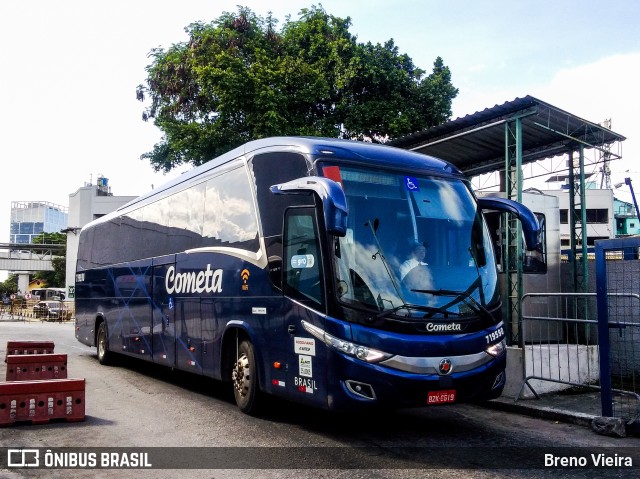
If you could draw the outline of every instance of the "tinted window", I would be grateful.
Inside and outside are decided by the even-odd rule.
[[[32,234],[33,232],[33,223],[29,222],[23,222],[25,223],[21,223],[19,229],[19,233],[24,234]]]
[[[273,195],[270,190],[271,185],[283,183],[295,179],[308,176],[308,166],[304,157],[299,154],[286,152],[258,154],[251,160],[251,164],[255,181],[257,199],[263,231],[265,238],[282,234],[282,224],[284,212],[287,207],[296,204],[313,204],[313,200],[310,196],[288,195]]]
[[[252,189],[244,168],[238,168],[207,181],[204,211],[204,220],[202,234],[207,245],[218,245],[231,246],[256,252],[259,248],[258,237],[258,226]]]
[[[93,238],[93,246],[91,250],[91,263],[99,265],[105,265],[114,262],[118,262],[122,261],[122,255],[125,251],[120,234],[120,218],[117,217],[109,221],[100,225]]]
[[[586,211],[586,223],[595,223],[604,224],[608,223],[609,219],[609,210],[605,208],[603,209],[591,209],[587,208]],[[560,224],[569,224],[568,209],[560,209]],[[575,209],[574,216],[578,222],[581,216],[581,209]]]
[[[563,224],[568,224],[568,210],[566,209],[561,209],[559,210],[560,218],[560,223]]]
[[[259,248],[257,219],[250,182],[243,166],[222,173],[215,177],[135,210],[89,229],[82,233],[78,256],[79,267],[86,268],[95,265],[106,265],[182,252],[186,250],[210,246],[229,246],[256,252]]]
[[[318,305],[322,304],[322,287],[320,246],[318,240],[317,225],[315,217],[315,210],[311,208],[296,208],[287,210],[287,219],[285,227],[284,249],[285,253],[284,269],[285,275],[285,293],[304,301],[310,301]]]

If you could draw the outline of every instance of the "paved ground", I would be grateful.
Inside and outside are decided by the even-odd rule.
[[[599,391],[587,390],[574,390],[559,392],[540,396],[539,399],[529,398],[516,400],[506,397],[502,397],[487,403],[487,407],[545,419],[571,423],[590,428],[594,419],[601,416],[601,400]],[[41,321],[30,317],[0,312],[0,321]],[[627,433],[640,437],[639,410],[635,421],[627,426]],[[635,398],[629,399],[635,408],[640,408],[640,401]],[[621,401],[626,399],[618,397],[613,400]]]

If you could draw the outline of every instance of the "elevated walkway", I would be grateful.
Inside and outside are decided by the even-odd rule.
[[[57,255],[65,249],[66,245],[60,244],[26,244],[0,243],[0,270],[24,272],[53,271],[52,258]]]
[[[53,270],[51,259],[18,259],[5,257],[0,251],[0,270],[23,272],[54,271]]]

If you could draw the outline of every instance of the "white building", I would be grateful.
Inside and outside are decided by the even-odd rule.
[[[582,237],[586,236],[587,245],[589,248],[593,247],[596,240],[614,238],[616,233],[613,208],[614,204],[613,190],[609,189],[595,189],[587,188],[585,191],[586,213],[586,232]],[[570,227],[569,209],[570,205],[569,190],[563,189],[558,190],[545,190],[544,193],[548,195],[557,196],[560,213],[560,234],[561,248],[566,249],[570,247],[571,234]],[[576,205],[576,210],[580,206]]]
[[[108,185],[108,179],[99,177],[96,185],[86,185],[69,195],[68,226],[66,230],[67,234],[66,286],[67,298],[74,300],[75,274],[80,229],[88,223],[115,210],[121,206],[136,198],[136,196],[113,196]]]

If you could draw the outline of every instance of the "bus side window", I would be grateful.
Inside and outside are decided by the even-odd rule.
[[[299,154],[287,152],[273,152],[260,154],[252,158],[250,163],[255,181],[257,202],[259,209],[264,237],[268,238],[282,234],[282,222],[284,213],[287,207],[294,205],[313,205],[314,201],[311,196],[299,195],[274,195],[270,190],[270,186],[303,177],[308,176],[308,169],[305,157]],[[275,253],[269,252],[270,255]]]
[[[291,208],[285,213],[284,236],[284,279],[285,293],[303,301],[310,300],[317,305],[323,305],[323,295],[320,251],[315,214],[315,208]]]
[[[282,289],[281,265],[283,256],[283,245],[282,236],[284,212],[289,207],[299,205],[314,205],[314,198],[309,195],[274,195],[269,188],[273,185],[308,176],[308,166],[305,157],[297,153],[287,152],[270,152],[256,155],[250,161],[250,168],[253,173],[255,183],[257,204],[261,221],[262,231],[269,261],[270,278],[275,288]]]

